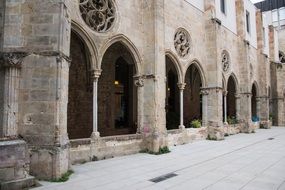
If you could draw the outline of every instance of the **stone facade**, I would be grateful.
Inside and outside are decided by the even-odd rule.
[[[156,152],[162,147],[182,144],[202,139],[222,140],[226,134],[235,134],[241,132],[252,132],[259,125],[251,119],[256,118],[264,128],[269,128],[269,86],[273,94],[277,94],[280,77],[284,76],[278,68],[274,70],[274,61],[276,37],[274,28],[270,28],[270,51],[268,55],[263,53],[264,43],[262,24],[262,14],[247,0],[235,0],[234,14],[229,14],[236,20],[235,25],[230,24],[217,5],[217,0],[205,0],[201,3],[182,0],[117,0],[95,1],[94,7],[89,0],[17,0],[6,0],[0,4],[0,45],[1,50],[0,81],[0,138],[6,141],[22,138],[28,146],[30,156],[28,170],[30,174],[40,179],[51,179],[58,178],[68,170],[71,164],[97,160],[135,153],[146,149]],[[255,28],[251,30],[251,37],[246,30],[246,11],[250,12]],[[202,123],[202,129],[187,129],[195,118]],[[174,130],[167,131],[168,121],[176,119]],[[283,110],[276,117],[280,126],[285,117]],[[174,107],[175,117],[169,117],[169,104]],[[236,125],[231,125],[229,116],[234,117]],[[278,97],[273,104],[281,107]],[[2,172],[9,166],[0,164]],[[92,9],[95,17],[87,16]],[[173,74],[173,81],[168,74],[170,69]]]

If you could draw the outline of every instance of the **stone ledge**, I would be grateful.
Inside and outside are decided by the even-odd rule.
[[[0,190],[12,190],[27,189],[27,188],[35,186],[35,178],[31,176],[27,176],[26,178],[17,180],[14,180],[6,182],[1,182],[0,185]]]

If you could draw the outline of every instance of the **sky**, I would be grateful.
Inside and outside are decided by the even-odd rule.
[[[251,3],[256,3],[264,0],[250,0],[253,2]]]

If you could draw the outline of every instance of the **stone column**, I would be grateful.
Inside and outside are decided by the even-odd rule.
[[[258,115],[260,118],[260,128],[264,128],[267,129],[271,127],[270,125],[269,114],[269,97],[267,96],[262,96],[257,99],[259,99],[259,103],[258,105],[259,109],[257,110],[259,110],[259,114]]]
[[[184,107],[183,98],[183,94],[186,84],[184,83],[180,83],[179,82],[178,87],[180,91],[180,123],[179,128],[181,129],[185,129],[184,122],[184,114],[183,105]]]
[[[138,97],[137,102],[138,102],[137,106],[138,111],[137,112],[138,115],[137,116],[138,121],[137,132],[139,134],[143,132],[142,130],[143,126],[143,115],[144,99],[143,100],[144,93],[143,95],[144,79],[146,79],[142,76],[134,76],[134,84],[137,88],[137,95]]]
[[[224,122],[226,125],[227,121],[227,96],[228,92],[226,91],[223,92],[224,102]]]
[[[101,74],[101,70],[94,70],[92,71],[93,87],[93,131],[91,137],[92,138],[96,138],[100,137],[100,134],[98,130],[98,80]]]
[[[240,99],[240,95],[239,94],[235,94],[236,102],[236,119],[239,123],[240,117],[240,101],[241,103]]]
[[[206,127],[208,124],[208,96],[209,92],[205,89],[201,89],[202,99],[202,126]]]
[[[27,55],[24,53],[5,53],[1,56],[1,60],[0,63],[4,68],[4,77],[3,108],[3,115],[2,124],[1,122],[2,127],[0,133],[0,138],[17,138],[18,132],[18,126],[17,128],[18,122],[18,96],[19,80],[19,76],[21,64],[23,60],[23,58]]]
[[[242,131],[243,132],[247,133],[252,131],[252,123],[251,100],[251,92],[242,92],[244,93],[240,93],[240,103],[241,101],[240,108],[240,121],[241,121],[243,126]]]

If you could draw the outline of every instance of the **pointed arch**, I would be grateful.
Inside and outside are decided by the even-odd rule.
[[[101,49],[100,54],[99,67],[101,70],[102,64],[101,66],[103,57],[108,49],[110,47],[114,44],[116,43],[120,43],[129,50],[130,53],[135,64],[136,71],[135,76],[140,76],[142,73],[141,65],[142,63],[142,59],[137,48],[136,47],[131,41],[129,38],[122,34],[119,34],[114,36],[110,39],[109,39]]]
[[[229,81],[230,78],[232,78],[235,84],[236,89],[236,93],[240,92],[239,91],[239,82],[235,74],[233,73],[232,72],[227,81]]]
[[[204,70],[200,63],[197,59],[192,60],[188,65],[187,64],[184,74],[183,72],[184,77],[183,75],[183,80],[185,80],[186,74],[191,65],[195,66],[197,69],[200,75],[202,84],[202,88],[206,87],[207,85],[207,83]]]
[[[175,67],[178,77],[178,83],[184,83],[184,78],[181,76],[183,76],[182,71],[181,65],[178,58],[177,58],[173,52],[170,51],[172,50],[167,50],[165,54],[167,58],[168,57],[170,59]]]
[[[72,21],[71,26],[71,30],[77,34],[81,39],[84,43],[86,46],[88,50],[87,55],[90,61],[91,70],[99,69],[98,60],[98,52],[94,42],[86,30],[79,24],[73,20]]]
[[[252,89],[251,89],[252,91],[254,87],[256,91],[256,96],[259,97],[259,86],[257,82],[255,80],[252,85]]]

